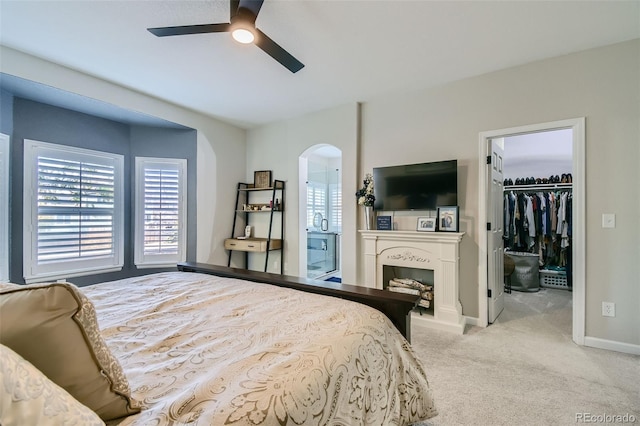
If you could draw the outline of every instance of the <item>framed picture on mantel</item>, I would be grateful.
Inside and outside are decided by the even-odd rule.
[[[437,219],[436,218],[428,217],[418,217],[417,226],[417,231],[428,232],[432,232],[436,230],[436,223]]]
[[[392,217],[390,216],[377,216],[376,220],[377,222],[377,227],[376,225],[377,230],[392,230]]]
[[[441,207],[438,207],[438,230],[448,232],[458,232],[459,225],[459,221],[458,206],[445,206]]]

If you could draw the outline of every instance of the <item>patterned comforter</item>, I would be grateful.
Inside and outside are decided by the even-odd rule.
[[[212,425],[403,425],[427,419],[437,414],[424,370],[407,342],[384,315],[376,310],[354,302],[268,285],[195,273],[170,272],[93,285],[82,289],[95,305],[103,335],[110,348],[122,365],[130,383],[133,394],[145,406],[141,413],[122,419],[121,425],[179,424]]]

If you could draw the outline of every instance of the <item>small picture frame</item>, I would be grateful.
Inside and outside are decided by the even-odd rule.
[[[272,184],[272,170],[263,170],[261,171],[254,171],[254,188],[270,188]]]
[[[432,232],[436,230],[436,226],[437,218],[429,217],[418,217],[417,222],[417,231],[428,232]]]
[[[437,208],[438,212],[438,221],[437,223],[439,231],[450,232],[458,232],[459,228],[459,210],[458,206],[443,206]]]
[[[392,230],[392,217],[390,216],[377,216],[376,221],[377,219],[377,230]]]

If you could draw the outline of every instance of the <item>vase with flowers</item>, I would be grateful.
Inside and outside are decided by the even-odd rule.
[[[373,177],[371,173],[367,173],[363,181],[363,187],[356,192],[356,196],[358,204],[364,206],[365,210],[365,219],[366,229],[368,230],[372,229],[373,215],[373,207],[375,199],[374,192],[374,184]]]

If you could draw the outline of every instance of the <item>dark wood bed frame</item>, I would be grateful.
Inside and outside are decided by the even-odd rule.
[[[410,326],[411,310],[415,308],[421,297],[358,286],[303,278],[299,277],[275,274],[208,264],[186,262],[177,264],[178,270],[185,272],[195,272],[230,278],[234,278],[261,283],[266,283],[283,287],[350,300],[370,306],[384,313],[393,323],[406,339],[410,341]]]

